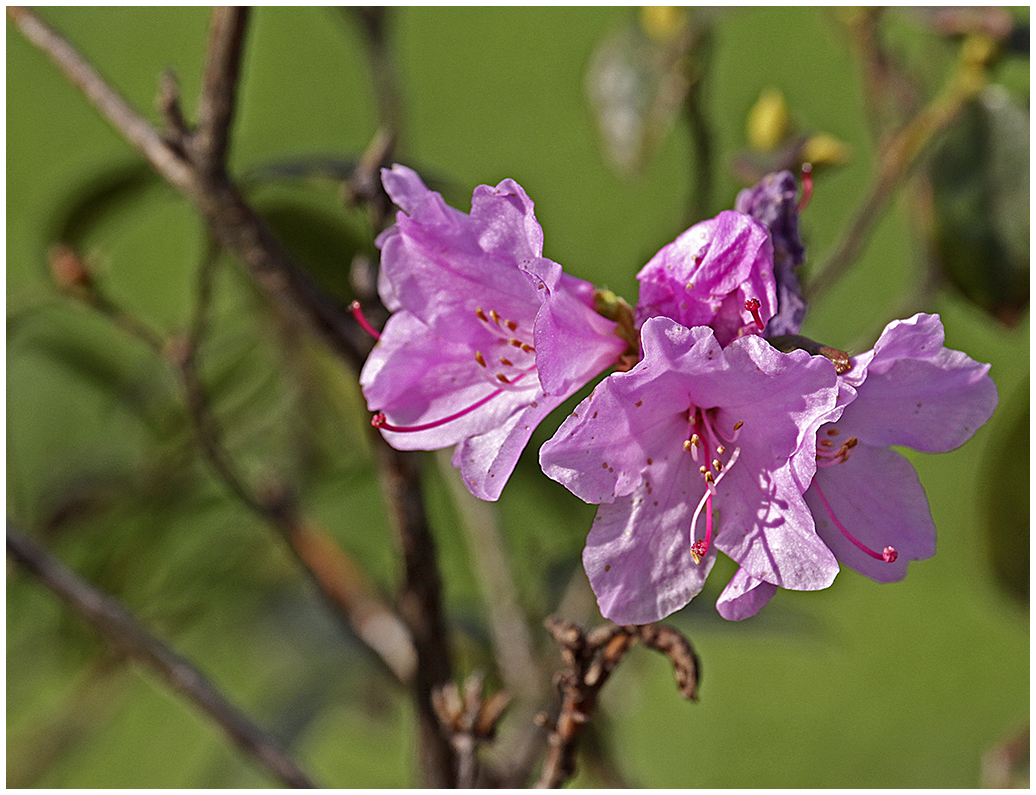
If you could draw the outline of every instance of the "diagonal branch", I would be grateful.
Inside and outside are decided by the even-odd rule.
[[[49,57],[72,83],[78,87],[108,122],[133,145],[168,182],[196,207],[221,245],[239,258],[257,284],[285,311],[316,333],[356,371],[361,366],[370,343],[353,318],[328,298],[285,250],[259,216],[249,207],[224,169],[206,170],[193,160],[195,146],[186,146],[184,141],[168,141],[120,96],[76,49],[28,9],[9,6],[8,15],[23,34]],[[205,96],[223,96],[219,103],[224,111],[206,110],[207,140],[219,142],[218,126],[230,121],[233,91],[222,84],[219,89],[212,87]],[[207,63],[230,62],[239,48],[238,35],[231,37],[215,36],[228,24],[232,33],[247,17],[230,14],[228,18],[237,24],[217,23],[214,38],[222,55],[210,55]],[[167,118],[178,113],[167,80],[162,101]]]
[[[235,744],[251,756],[286,786],[310,788],[315,786],[271,736],[231,705],[197,668],[149,632],[116,600],[83,580],[56,560],[45,550],[29,538],[16,531],[8,521],[7,550],[13,560],[61,598],[96,630],[108,644],[148,667],[172,689],[183,695],[219,726]]]

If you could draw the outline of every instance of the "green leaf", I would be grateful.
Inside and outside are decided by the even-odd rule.
[[[998,426],[1000,434],[991,444],[986,456],[984,470],[987,474],[983,486],[991,562],[995,573],[1002,586],[1014,596],[1026,602],[1029,598],[1029,563],[1030,559],[1029,538],[1030,516],[1029,459],[1029,381],[1027,377],[1000,410],[1004,415]]]
[[[993,85],[965,107],[962,116],[933,153],[930,170],[934,204],[934,248],[938,263],[946,277],[971,301],[1008,326],[1016,324],[1029,302],[1029,115],[1013,101],[1003,88]]]

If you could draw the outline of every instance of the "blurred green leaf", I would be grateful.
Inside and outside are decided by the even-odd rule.
[[[155,189],[170,190],[167,186],[147,164],[142,161],[106,165],[88,179],[69,190],[44,228],[46,243],[61,241],[77,248],[82,246],[91,232],[114,213],[141,197],[145,192]]]
[[[1000,410],[1006,414],[998,425],[1000,435],[991,443],[983,470],[986,474],[982,487],[984,501],[987,506],[987,529],[992,566],[1001,585],[1015,597],[1028,603],[1030,590],[1030,463],[1029,448],[1030,428],[1029,405],[1029,381],[1027,377],[1006,403],[1002,402]]]
[[[1029,121],[1027,111],[1018,106],[1003,88],[994,85],[987,88],[980,97],[967,105],[961,117],[933,153],[930,169],[934,206],[934,244],[939,266],[952,283],[970,300],[1007,326],[1013,326],[1029,304]]]

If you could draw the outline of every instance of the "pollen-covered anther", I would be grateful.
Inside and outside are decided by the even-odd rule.
[[[501,382],[505,384],[510,384],[511,382],[507,377],[501,373],[497,373],[496,378]]]
[[[481,351],[476,351],[475,356],[476,362],[483,368],[487,367],[485,360]]]
[[[489,319],[484,312],[483,307],[477,307],[475,311],[478,318],[484,322],[488,323]]]
[[[500,357],[500,363],[507,367],[513,366],[513,363],[509,360],[503,357]]]
[[[718,459],[714,459],[712,462],[712,466],[717,473],[721,472],[723,466],[722,462]],[[720,452],[717,448],[717,452]]]

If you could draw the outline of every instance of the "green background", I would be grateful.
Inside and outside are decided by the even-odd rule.
[[[50,287],[44,252],[90,182],[136,162],[135,154],[8,22],[7,45],[7,514],[88,579],[120,597],[145,623],[193,660],[238,704],[289,744],[304,768],[324,786],[407,786],[413,783],[410,705],[334,627],[274,536],[229,500],[193,454],[173,378],[147,350]],[[1028,426],[1029,319],[1008,330],[953,294],[943,292],[922,309],[942,314],[949,345],[991,365],[1002,408],[965,448],[942,456],[913,456],[939,531],[938,553],[900,583],[880,586],[848,570],[820,594],[781,592],[755,620],[728,624],[713,605],[733,566],[717,565],[704,594],[670,620],[694,642],[705,670],[698,704],[679,698],[665,659],[638,648],[605,687],[599,721],[614,764],[629,784],[657,787],[971,787],[979,784],[981,755],[1027,721],[1029,697],[1029,608],[998,583],[990,563],[989,536],[1005,481],[1028,481],[1028,439],[1013,456],[1000,452]],[[399,9],[393,30],[403,95],[402,159],[441,181],[447,200],[466,211],[473,186],[514,177],[534,199],[548,257],[635,302],[637,269],[685,226],[693,163],[687,127],[679,123],[641,177],[622,180],[603,161],[582,85],[589,56],[602,37],[635,17],[625,8],[452,9]],[[91,633],[36,584],[9,566],[7,600],[8,785],[12,786],[266,786],[274,783],[224,742],[218,731],[147,675],[104,654]],[[354,381],[314,342],[287,358],[268,309],[229,259],[218,273],[217,321],[202,364],[232,451],[251,477],[272,471],[298,482],[302,501],[387,592],[397,579],[396,557],[364,442],[365,413]],[[763,87],[778,86],[802,128],[834,134],[853,148],[850,163],[822,175],[802,222],[809,266],[823,260],[867,190],[874,159],[856,66],[836,12],[813,9],[753,9],[726,13],[717,20],[706,104],[719,163],[711,211],[731,206],[738,187],[727,165],[745,145],[744,116]],[[353,157],[364,150],[377,124],[361,39],[347,17],[331,10],[261,8],[251,18],[232,157],[234,171],[313,156]],[[189,324],[196,267],[205,249],[200,225],[171,189],[152,185],[104,204],[81,233],[81,245],[112,296],[165,334]],[[196,99],[208,20],[207,9],[60,9],[45,12],[135,106],[153,120],[157,77],[166,68],[177,73],[187,110]],[[532,444],[497,507],[536,642],[549,646],[538,622],[554,609],[582,546],[593,510],[539,474]],[[869,347],[912,282],[918,250],[903,207],[893,202],[853,268],[810,312],[804,334],[855,352]],[[362,214],[343,211],[334,185],[318,181],[261,185],[250,197],[330,289],[347,296],[349,257],[370,241]],[[485,614],[441,471],[428,456],[427,481],[460,674],[487,667]],[[1027,505],[1012,519],[1017,536],[1028,534]],[[904,41],[935,47],[907,22]],[[533,437],[542,443],[560,421],[561,412]],[[603,783],[585,766],[576,784]]]

